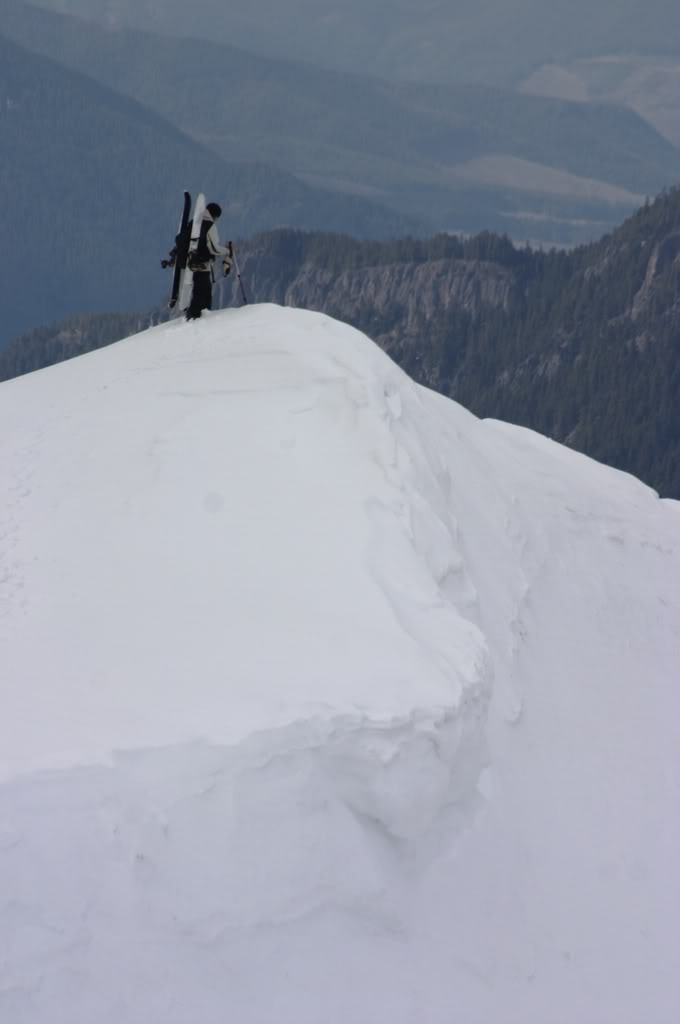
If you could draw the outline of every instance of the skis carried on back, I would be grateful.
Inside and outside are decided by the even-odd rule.
[[[184,191],[183,207],[178,232],[175,239],[175,246],[171,251],[167,260],[161,260],[162,268],[173,267],[173,276],[170,299],[168,304],[170,308],[174,308],[177,302],[183,273],[186,267],[190,237],[189,224],[189,219],[191,204],[190,192]]]
[[[206,208],[205,197],[201,192],[196,198],[190,230],[184,269],[183,269],[179,291],[179,310],[185,310],[190,306],[193,286],[193,274],[190,268],[191,253],[198,248],[202,223]]]

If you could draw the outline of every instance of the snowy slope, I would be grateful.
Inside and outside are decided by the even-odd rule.
[[[522,429],[475,418],[455,404],[416,386],[360,333],[321,315],[263,305],[156,328],[99,352],[0,386],[0,1021],[25,1022],[357,1022],[672,1024],[678,1015],[680,707],[680,509],[634,480]]]

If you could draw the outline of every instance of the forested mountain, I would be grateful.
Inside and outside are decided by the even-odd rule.
[[[548,253],[516,249],[507,238],[486,234],[466,240],[442,235],[427,241],[359,242],[347,237],[286,231],[265,234],[241,246],[242,273],[251,299],[322,310],[364,330],[416,379],[462,402],[475,413],[527,425],[617,467],[628,470],[657,488],[664,496],[680,496],[680,192],[675,190],[641,209],[618,230],[600,242],[566,253]],[[99,322],[95,319],[18,339],[0,361],[0,379],[63,358],[68,346],[73,354],[111,339],[129,334],[142,321]],[[230,301],[241,302],[235,289]]]
[[[74,315],[57,324],[34,328],[15,340],[0,352],[0,380],[6,380],[98,349],[143,330],[165,318],[165,311],[144,313],[94,313]]]
[[[363,194],[426,223],[431,232],[497,230],[518,238],[570,243],[597,238],[624,218],[647,196],[674,182],[680,152],[634,113],[622,107],[576,103],[477,86],[390,83],[364,74],[349,74],[257,56],[225,45],[104,27],[81,19],[56,15],[15,0],[0,0],[0,17],[4,33],[23,46],[57,60],[148,106],[224,158],[271,162],[306,181],[338,192]]]
[[[235,233],[286,225],[347,230],[365,237],[393,235],[418,229],[417,223],[366,199],[316,190],[269,166],[227,163],[136,102],[46,58],[29,52],[0,34],[0,232],[5,242],[5,264],[0,280],[0,305],[3,311],[0,346],[23,329],[76,312],[110,309],[135,310],[160,299],[165,282],[158,262],[174,239],[182,188],[200,187],[222,200],[230,230]]]
[[[512,84],[545,62],[604,54],[677,54],[680,35],[680,6],[672,0],[557,0],[486,0],[482,3],[465,0],[349,0],[289,0],[284,5],[277,0],[196,0],[190,6],[176,0],[59,0],[40,0],[41,6],[84,15],[112,25],[129,24],[177,35],[200,35],[275,54],[356,71],[369,67],[377,73],[392,78]]]

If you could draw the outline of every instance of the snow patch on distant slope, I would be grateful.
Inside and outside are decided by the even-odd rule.
[[[455,166],[451,174],[458,180],[481,185],[511,188],[532,192],[619,204],[632,207],[645,201],[643,196],[605,181],[584,177],[553,167],[506,154],[496,154],[477,158]]]

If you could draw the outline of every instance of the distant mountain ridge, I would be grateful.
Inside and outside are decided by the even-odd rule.
[[[387,237],[423,229],[415,219],[402,216],[369,199],[317,190],[270,166],[225,161],[140,104],[83,75],[29,51],[0,34],[0,180],[4,196],[0,208],[0,231],[11,253],[0,279],[0,305],[3,309],[0,346],[22,330],[75,312],[141,309],[162,298],[166,283],[158,262],[173,242],[182,190],[188,186],[207,190],[222,201],[229,235],[279,226],[320,227],[351,231],[359,235]]]
[[[673,144],[680,145],[680,47],[676,53],[665,56],[628,54],[612,55],[608,53],[556,64],[549,61],[532,72],[521,84],[521,92],[546,97],[568,98],[585,103],[602,102],[624,105],[635,111]]]
[[[0,0],[3,30],[21,45],[57,60],[148,106],[223,158],[274,163],[309,184],[347,195],[364,195],[435,230],[474,232],[484,229],[506,232],[523,242],[526,238],[566,244],[598,238],[652,194],[677,181],[680,152],[632,111],[609,105],[576,103],[468,85],[429,85],[383,81],[365,74],[350,74],[253,54],[222,44],[112,28],[51,13],[14,0]]]
[[[513,85],[544,63],[618,52],[661,55],[677,54],[680,35],[680,7],[672,0],[601,0],[596,5],[586,0],[485,0],[484,4],[454,0],[445,4],[435,0],[372,0],[370,6],[360,0],[348,0],[340,7],[332,0],[290,0],[284,5],[274,0],[251,0],[247,5],[233,0],[196,0],[190,7],[179,0],[164,0],[162,6],[152,0],[40,0],[41,6],[83,15],[112,26],[131,25],[177,35],[202,35],[276,55],[285,53],[294,60],[305,60],[354,71],[370,68],[377,74],[397,79]]]
[[[415,379],[461,402],[477,414],[527,425],[645,480],[666,496],[680,498],[680,243],[680,189],[649,204],[603,241],[566,254],[516,250],[507,239],[488,234],[465,240],[442,236],[427,241],[359,242],[346,237],[285,231],[265,234],[240,247],[242,271],[251,300],[316,309],[345,320],[369,334]],[[100,321],[90,320],[19,338],[0,359],[0,380],[127,335],[136,328],[129,319]],[[236,288],[229,301],[241,304]]]

